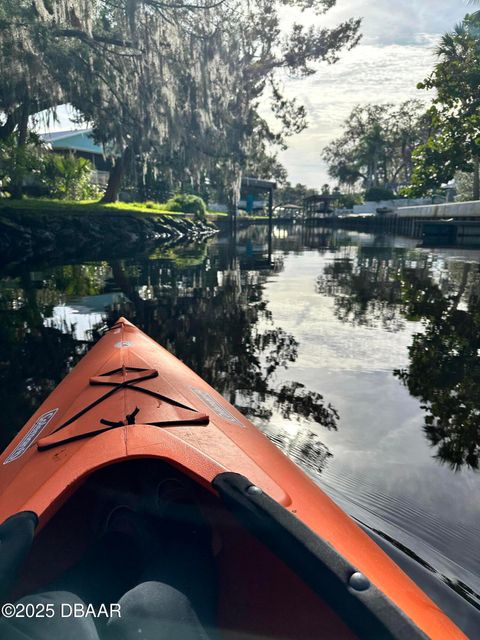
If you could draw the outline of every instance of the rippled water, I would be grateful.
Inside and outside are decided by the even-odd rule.
[[[3,409],[0,421],[3,446],[99,335],[102,327],[123,314],[181,358],[249,416],[270,438],[298,463],[350,514],[400,547],[473,604],[480,603],[480,501],[479,497],[480,411],[480,253],[472,251],[417,249],[413,240],[318,229],[275,228],[271,256],[265,227],[252,227],[239,233],[236,244],[222,235],[202,245],[159,248],[153,255],[127,256],[115,260],[64,264],[60,255],[56,264],[29,264],[3,265],[0,270],[0,393]]]

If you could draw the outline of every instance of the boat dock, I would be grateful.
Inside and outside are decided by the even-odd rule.
[[[344,228],[368,232],[380,231],[422,239],[426,246],[438,245],[447,246],[455,245],[475,247],[480,246],[480,201],[401,207],[385,212],[381,212],[349,215],[335,218],[329,218],[328,222]]]

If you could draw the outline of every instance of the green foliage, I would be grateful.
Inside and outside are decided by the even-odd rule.
[[[475,168],[475,162],[480,156],[480,14],[466,15],[462,23],[443,37],[437,51],[439,60],[432,73],[424,82],[418,85],[419,89],[436,90],[436,97],[428,114],[432,125],[432,134],[426,142],[418,147],[414,156],[414,170],[412,176],[410,195],[422,195],[431,192],[452,179],[457,171],[472,172]],[[476,193],[473,198],[478,199],[480,194]]]
[[[150,210],[159,210],[162,206],[161,204],[153,201],[147,201],[144,203],[144,207]]]
[[[395,194],[391,189],[383,187],[373,187],[365,191],[364,197],[365,201],[379,202],[383,200],[391,200],[396,198]]]
[[[8,191],[10,187],[16,184],[21,184],[27,179],[32,181],[36,178],[38,180],[42,174],[44,163],[44,149],[40,144],[36,136],[30,135],[24,145],[19,147],[16,134],[12,134],[5,139],[0,141],[0,177],[1,189]]]
[[[289,182],[286,182],[284,186],[274,191],[274,205],[285,204],[295,204],[301,207],[304,199],[309,196],[318,194],[318,191],[300,183],[293,185]]]
[[[405,194],[410,197],[420,197],[426,195],[432,195],[440,189],[441,185],[447,183],[454,178],[456,172],[459,168],[469,173],[473,170],[467,160],[464,146],[445,126],[444,131],[429,139],[425,144],[419,146],[413,154],[414,166],[410,186],[405,190]]]
[[[166,203],[166,211],[189,213],[194,214],[195,218],[198,219],[204,220],[207,212],[207,209],[204,200],[198,196],[187,194],[177,194]]]
[[[347,193],[345,194],[341,194],[338,201],[338,207],[343,209],[352,210],[355,205],[361,205],[364,200],[361,194],[357,193],[353,193],[351,194]]]
[[[91,183],[92,169],[92,164],[84,158],[75,156],[72,154],[65,154],[49,153],[45,160],[44,173],[44,180],[52,196],[59,199],[78,200],[94,199],[100,195],[99,190]]]
[[[143,198],[163,199],[190,184],[196,193],[202,193],[202,181],[207,176],[230,204],[238,194],[239,176],[248,166],[260,167],[261,174],[286,177],[274,151],[289,136],[306,128],[306,110],[295,99],[284,96],[277,78],[286,71],[299,77],[314,74],[318,62],[334,63],[342,51],[354,47],[359,39],[360,19],[348,19],[332,27],[317,25],[312,15],[312,27],[296,23],[283,28],[282,13],[288,4],[319,15],[335,6],[335,0],[224,0],[212,3],[201,0],[158,0],[104,2],[100,0],[54,0],[2,0],[0,7],[0,56],[2,71],[0,79],[0,137],[25,125],[31,115],[67,102],[77,109],[82,121],[92,123],[95,135],[114,156],[115,170],[111,174],[106,200],[115,201],[125,176],[136,185],[148,165],[160,172],[166,184],[144,184]],[[269,90],[276,127],[270,127],[258,108]]]
[[[323,155],[329,167],[329,174],[341,184],[353,187],[359,183],[365,188],[379,187],[397,191],[403,186],[409,184],[413,166],[412,153],[417,146],[428,139],[431,129],[430,121],[425,115],[424,104],[415,100],[409,100],[398,106],[387,104],[378,105],[373,104],[355,107],[344,125],[344,134],[324,149]]]
[[[98,198],[100,194],[99,190],[91,184],[91,177],[92,165],[88,160],[71,154],[63,155],[47,152],[45,148],[34,134],[29,134],[25,143],[20,145],[18,141],[18,135],[14,133],[0,141],[0,178],[2,189],[7,191],[21,186],[25,191],[46,194],[58,199],[83,200]]]

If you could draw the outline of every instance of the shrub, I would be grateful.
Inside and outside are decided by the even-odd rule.
[[[203,199],[195,195],[181,194],[177,194],[166,203],[166,211],[176,212],[193,213],[196,219],[205,219],[206,214],[207,212],[206,205]]]
[[[372,187],[365,192],[365,201],[379,202],[383,200],[392,200],[396,198],[394,192],[390,189],[383,187]]]
[[[18,195],[21,195],[22,186],[28,183],[30,186],[40,180],[44,164],[44,158],[45,150],[40,143],[36,135],[29,133],[26,144],[20,147],[18,146],[16,134],[12,134],[7,138],[0,142],[0,190],[4,193],[18,191]]]
[[[338,200],[338,207],[351,210],[355,205],[359,205],[363,203],[363,197],[359,194],[341,194]]]
[[[60,155],[62,154],[50,153],[46,159],[44,173],[44,180],[50,192],[53,197],[62,199],[83,200],[94,198],[100,196],[98,188],[91,183],[92,165],[89,161],[81,157],[77,157],[72,154]]]
[[[149,200],[144,203],[140,203],[142,204],[139,206],[155,211],[167,211],[167,205],[162,203],[150,200]]]

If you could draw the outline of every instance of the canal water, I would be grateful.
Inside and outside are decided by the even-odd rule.
[[[267,227],[255,226],[239,231],[235,241],[223,235],[197,245],[160,247],[152,254],[93,261],[86,255],[67,265],[61,258],[48,262],[5,264],[0,267],[0,440],[2,449],[51,390],[115,319],[123,314],[183,360],[240,409],[307,472],[354,518],[418,563],[469,607],[480,604],[480,475],[480,251],[417,248],[414,240],[298,226],[274,228],[270,244]]]

